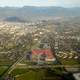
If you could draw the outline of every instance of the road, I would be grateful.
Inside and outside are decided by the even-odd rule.
[[[17,60],[8,70],[9,71],[7,71],[9,75],[14,69],[15,69],[17,64],[22,61],[26,54],[24,55]]]
[[[19,57],[19,59],[12,65],[7,69],[9,70],[5,70],[7,71],[1,76],[4,77],[6,75],[11,73],[11,71],[13,71],[15,69],[17,64],[22,61],[22,60],[25,56],[27,52],[25,52],[24,51],[23,56]]]

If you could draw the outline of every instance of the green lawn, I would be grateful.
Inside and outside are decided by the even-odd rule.
[[[0,66],[0,75],[2,75],[2,73],[9,67],[7,66]]]
[[[20,75],[25,73],[29,71],[26,69],[19,69],[17,68],[15,69],[10,73],[14,76],[19,75]]]
[[[64,65],[80,65],[78,60],[70,59],[60,59],[60,62]]]
[[[58,79],[56,80],[61,80],[59,79],[62,74],[61,71],[63,70],[57,69],[49,69],[51,70],[43,69],[14,69],[16,70],[12,71],[12,76],[13,74],[16,78],[16,80],[40,80],[49,78],[53,78],[54,80]]]
[[[32,71],[28,71],[30,72],[27,72],[19,77],[17,77],[17,80],[41,80],[43,77],[43,71],[37,71],[39,72]]]
[[[15,61],[8,60],[10,59],[0,59],[0,65],[4,66],[5,65],[9,66],[10,65]]]
[[[44,72],[46,71],[42,70],[36,70],[32,69],[32,70],[27,69],[29,70],[25,69],[16,69],[11,73],[14,75],[19,77],[16,77],[16,80],[41,80],[44,76]]]

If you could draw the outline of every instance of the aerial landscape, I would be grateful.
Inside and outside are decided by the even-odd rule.
[[[12,3],[10,0],[4,1],[6,0],[2,0],[0,3],[0,80],[80,80],[80,5],[80,1],[78,0],[74,0],[71,2],[72,0],[70,0],[63,2],[63,0],[61,0],[61,2],[54,0],[55,1],[54,4],[52,0],[48,1],[44,0],[45,1],[35,0],[21,0],[23,1],[12,0]]]

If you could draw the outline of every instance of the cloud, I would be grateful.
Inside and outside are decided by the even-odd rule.
[[[60,6],[69,7],[76,6],[80,6],[80,0],[0,0],[0,6],[22,6],[26,5],[37,6]]]
[[[54,5],[57,6],[70,7],[79,6],[80,8],[80,0],[48,0],[48,2],[52,3],[53,5],[54,7]],[[46,1],[47,1],[47,0],[46,0]]]
[[[68,6],[80,6],[80,0],[58,0],[61,5]]]
[[[70,6],[68,7],[76,6],[80,6],[80,0],[49,0],[47,1],[54,2],[55,5],[62,6],[68,6],[66,7]]]

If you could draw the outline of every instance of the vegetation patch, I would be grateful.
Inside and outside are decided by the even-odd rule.
[[[9,66],[0,66],[0,76],[3,74],[8,67]]]

